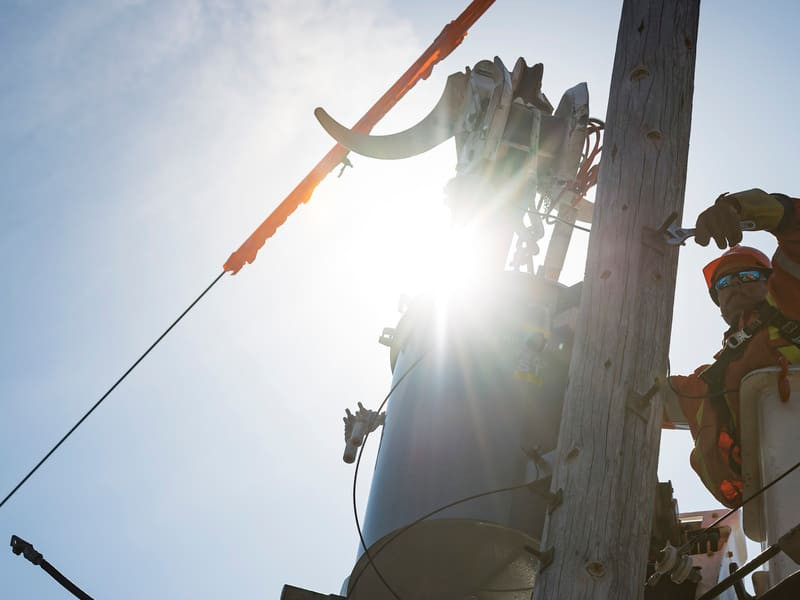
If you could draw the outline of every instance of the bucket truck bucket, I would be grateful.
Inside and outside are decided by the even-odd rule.
[[[743,378],[740,389],[742,468],[745,498],[750,497],[796,464],[800,455],[800,365],[789,368],[788,378],[791,389],[790,398],[785,402],[781,400],[778,389],[779,367],[754,370]],[[795,471],[743,507],[745,535],[765,546],[776,544],[781,537],[800,523],[800,472]],[[799,565],[787,555],[782,552],[768,562],[768,587],[772,587],[800,569]]]

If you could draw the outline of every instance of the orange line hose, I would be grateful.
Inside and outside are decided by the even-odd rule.
[[[485,12],[495,0],[473,0],[469,6],[453,21],[446,25],[434,41],[417,60],[367,112],[354,126],[355,131],[368,133],[383,116],[421,79],[427,79],[435,64],[447,57],[463,40],[469,29]],[[318,163],[230,257],[224,264],[224,271],[229,271],[235,274],[247,263],[252,263],[261,247],[300,205],[309,201],[316,187],[346,156],[347,150],[337,143]]]

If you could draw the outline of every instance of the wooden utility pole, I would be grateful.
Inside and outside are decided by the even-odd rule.
[[[553,562],[540,571],[534,590],[534,600],[613,599],[625,600],[642,598],[655,491],[662,408],[658,393],[652,396],[654,381],[666,373],[678,255],[677,247],[666,246],[654,232],[672,212],[682,215],[688,154],[699,9],[699,0],[624,0],[615,57],[588,258],[552,489],[563,489],[563,504],[549,515],[541,550],[554,549]]]

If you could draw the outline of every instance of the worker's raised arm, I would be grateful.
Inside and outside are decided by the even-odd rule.
[[[695,241],[705,247],[712,238],[720,248],[737,245],[742,239],[741,222],[752,221],[758,230],[769,231],[777,237],[778,249],[772,260],[773,273],[769,281],[769,293],[772,302],[789,318],[800,319],[800,200],[778,193],[769,193],[757,188],[734,193],[721,195],[712,206],[701,213],[697,220]]]
[[[741,221],[754,221],[757,230],[765,230],[775,233],[783,229],[788,218],[796,213],[795,203],[783,194],[769,194],[758,188],[749,190],[719,196],[714,204],[699,215],[696,225],[697,232],[695,238],[697,243],[706,247],[712,237],[720,249],[740,243],[742,239]]]

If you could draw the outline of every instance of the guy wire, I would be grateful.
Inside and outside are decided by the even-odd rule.
[[[29,472],[7,495],[0,503],[0,509],[49,458],[72,434],[89,416],[114,390],[182,319],[205,295],[222,277],[226,271],[222,271],[205,289],[173,322],[151,345],[116,381],[100,398],[72,427]]]

